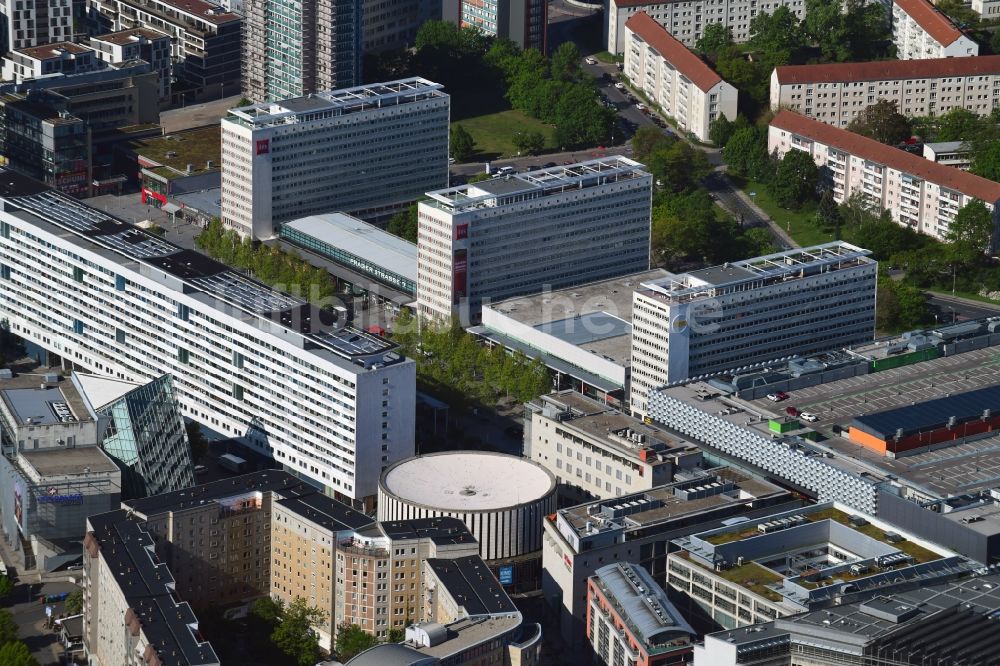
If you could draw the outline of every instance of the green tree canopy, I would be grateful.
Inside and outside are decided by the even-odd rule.
[[[418,208],[417,204],[412,204],[406,209],[394,214],[387,225],[388,232],[405,239],[413,243],[417,243],[418,221]]]
[[[577,46],[573,41],[566,41],[559,45],[552,54],[550,60],[550,70],[552,78],[559,81],[570,82],[578,80],[580,73],[580,67],[581,55]]]
[[[990,247],[994,231],[991,211],[980,200],[973,200],[960,209],[950,224],[945,234],[945,239],[948,244],[950,258],[957,264],[964,265],[970,265],[981,262],[984,258],[984,254]]]
[[[0,646],[18,640],[18,626],[12,613],[5,609],[0,609]]]
[[[295,659],[299,666],[314,666],[321,656],[318,637],[313,628],[324,621],[326,614],[321,609],[309,606],[304,598],[298,597],[283,609],[280,619],[271,636],[272,642],[286,654]]]
[[[760,53],[762,61],[768,71],[776,66],[790,63],[795,53],[805,46],[805,38],[798,19],[788,7],[780,6],[771,14],[763,12],[751,18],[749,47]]]
[[[818,170],[815,163],[810,155],[803,151],[793,149],[788,151],[779,162],[774,176],[769,183],[770,192],[779,206],[788,209],[799,209],[804,202],[815,200],[818,181]]]
[[[340,661],[347,662],[358,654],[378,644],[376,637],[366,632],[359,626],[355,624],[342,625],[338,628],[334,651]]]
[[[736,175],[766,182],[769,178],[769,171],[770,165],[766,137],[762,131],[755,127],[748,127],[734,131],[723,150],[723,158],[729,170]]]
[[[13,593],[15,585],[12,579],[8,575],[0,576],[0,598],[6,597]],[[69,602],[67,598],[67,607]],[[70,594],[71,598],[73,593]]]
[[[467,162],[472,157],[474,150],[474,142],[472,137],[464,127],[460,124],[454,124],[450,131],[450,154],[457,162]]]
[[[531,155],[537,155],[544,149],[545,139],[543,135],[538,131],[528,130],[530,131],[518,132],[513,136],[513,143],[520,153]]]
[[[835,233],[835,238],[840,239],[841,228],[843,221],[839,208],[830,189],[825,189],[820,199],[817,209],[817,221],[822,229]]]
[[[64,603],[64,608],[67,615],[76,615],[81,613],[83,609],[83,593],[82,589],[78,588],[72,591],[67,597]]]
[[[977,139],[973,144],[972,161],[970,171],[975,174],[994,181],[1000,181],[1000,140],[994,139]]]
[[[876,140],[887,145],[896,145],[908,139],[912,134],[912,128],[909,120],[898,112],[897,102],[884,99],[880,99],[875,103],[869,106],[855,117],[848,126],[848,130]]]
[[[938,118],[938,129],[936,137],[936,141],[950,141],[971,140],[975,138],[979,132],[983,130],[983,120],[977,115],[962,107],[955,107]]]
[[[14,641],[4,644],[0,649],[0,663],[4,666],[39,666],[38,662],[32,655],[27,645],[20,641]]]
[[[731,27],[723,25],[722,23],[714,22],[705,26],[701,37],[696,41],[696,50],[709,57],[713,57],[719,53],[723,48],[734,45],[734,41]]]

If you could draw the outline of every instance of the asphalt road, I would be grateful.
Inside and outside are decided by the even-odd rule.
[[[940,324],[965,321],[972,319],[979,319],[992,316],[1000,316],[1000,303],[994,306],[986,303],[937,294],[929,293],[928,305]]]

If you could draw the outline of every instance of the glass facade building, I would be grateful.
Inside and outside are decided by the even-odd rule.
[[[183,419],[175,399],[171,375],[164,375],[147,384],[139,386],[113,401],[96,409],[98,417],[105,427],[103,445],[104,451],[122,468],[122,494],[125,499],[149,496],[194,486],[193,462]]]

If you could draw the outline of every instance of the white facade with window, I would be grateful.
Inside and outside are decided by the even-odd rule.
[[[613,54],[623,54],[627,43],[625,23],[633,15],[641,11],[646,13],[688,48],[694,48],[698,39],[702,37],[706,26],[713,23],[720,23],[732,30],[734,40],[740,44],[750,39],[750,21],[760,13],[772,13],[780,7],[785,6],[800,20],[805,17],[805,0],[702,0],[689,0],[681,3],[668,0],[609,0],[604,35],[607,50]]]
[[[625,73],[633,84],[638,87],[684,130],[693,133],[701,142],[708,142],[711,123],[721,116],[736,120],[738,91],[646,14],[640,12],[626,22]]]
[[[978,115],[987,115],[1000,106],[1000,56],[989,55],[966,58],[786,66],[777,67],[771,75],[770,92],[771,109],[790,109],[828,124],[843,128],[869,106],[883,99],[896,103],[899,113],[908,117],[940,116],[955,108],[963,108]]]
[[[397,354],[386,341],[353,329],[323,330],[320,314],[302,300],[271,290],[194,251],[179,248],[12,172],[4,172],[0,200],[0,314],[14,334],[61,356],[64,362],[106,375],[144,383],[169,372],[174,378],[175,396],[184,414],[227,436],[243,438],[289,470],[343,498],[357,500],[375,496],[380,470],[414,452],[415,371],[413,362]]]
[[[479,322],[483,303],[536,292],[544,288],[558,289],[646,270],[649,266],[650,216],[652,178],[637,161],[615,156],[567,166],[508,176],[428,193],[429,199],[418,204],[418,263],[417,304],[420,317],[447,320],[456,313],[466,322]]]
[[[979,45],[959,30],[948,17],[939,11],[927,0],[892,0],[892,36],[899,60],[907,60],[975,56],[979,54]]]
[[[254,238],[271,238],[278,223],[310,215],[338,211],[354,213],[364,218],[385,215],[419,198],[426,192],[448,185],[450,99],[440,85],[417,77],[231,109],[222,122],[222,223]]]
[[[782,156],[790,150],[802,150],[812,157],[830,186],[835,200],[839,203],[860,191],[875,208],[890,211],[894,220],[916,231],[944,241],[951,223],[960,209],[976,200],[982,201],[989,210],[994,211],[994,227],[998,224],[995,208],[1000,196],[1000,184],[943,164],[937,163],[844,130],[838,129],[789,111],[781,111],[773,120],[769,129],[768,150]]]
[[[634,292],[632,331],[631,407],[633,414],[649,414],[648,393],[657,387],[713,373],[728,371],[797,354],[816,353],[871,341],[874,336],[877,263],[869,258],[869,252],[841,241],[760,257],[648,282]]]
[[[0,4],[0,13],[4,18],[3,50],[9,51],[57,42],[71,41],[74,35],[73,0],[4,0]]]

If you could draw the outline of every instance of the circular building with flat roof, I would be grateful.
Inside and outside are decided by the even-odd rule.
[[[446,516],[460,518],[480,544],[480,555],[495,571],[503,584],[508,577],[503,565],[526,559],[540,559],[543,517],[556,510],[556,478],[541,465],[526,459],[499,453],[472,451],[456,451],[423,455],[400,461],[387,468],[380,477],[376,515],[380,521]]]

